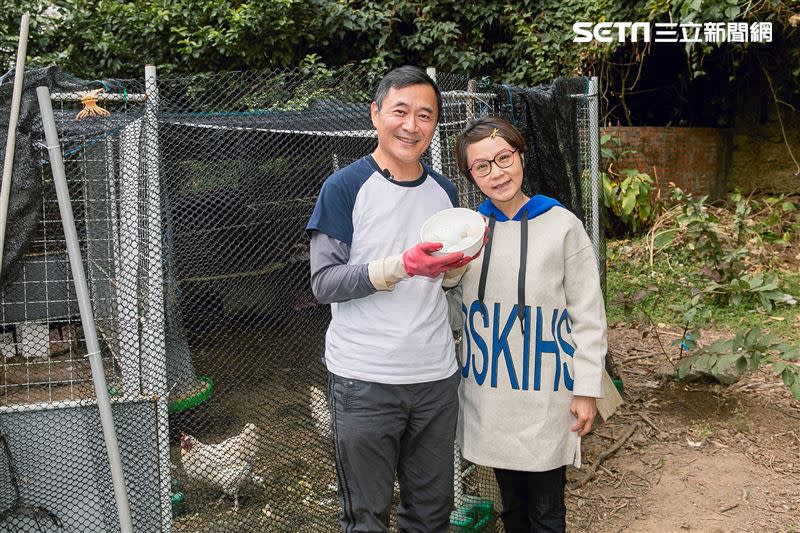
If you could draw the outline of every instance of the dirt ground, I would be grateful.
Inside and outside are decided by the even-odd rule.
[[[583,442],[583,469],[569,469],[568,530],[572,532],[800,532],[800,403],[793,399],[783,384],[766,369],[731,386],[679,383],[660,377],[667,362],[653,335],[643,339],[637,330],[617,325],[608,331],[612,358],[624,382],[625,405],[607,422],[599,424]],[[316,344],[298,340],[296,330],[308,331],[308,324],[287,324],[283,334],[244,328],[218,342],[195,349],[197,369],[215,376],[215,400],[196,409],[188,419],[171,421],[209,443],[239,432],[246,422],[255,422],[263,434],[255,472],[264,478],[266,487],[243,486],[240,511],[232,514],[229,503],[216,507],[219,490],[188,481],[182,471],[177,442],[173,443],[174,476],[182,481],[187,510],[174,523],[175,532],[210,533],[233,531],[308,533],[335,531],[338,508],[335,491],[335,474],[329,440],[316,432],[309,407],[309,386],[325,387]],[[490,473],[477,470],[468,477],[464,493],[496,498]],[[663,328],[659,332],[665,346],[680,335],[680,331]],[[232,353],[243,361],[262,361],[245,368],[219,356]],[[633,429],[618,449],[594,469],[595,462]],[[597,475],[577,489],[573,487],[592,469]],[[703,332],[703,339],[712,339],[720,332]]]
[[[615,364],[623,380],[625,405],[608,421],[599,425],[583,442],[583,469],[570,469],[567,501],[569,530],[576,532],[800,532],[800,404],[768,369],[758,372],[729,387],[706,383],[679,383],[659,377],[668,363],[654,335],[643,339],[637,330],[618,325],[609,331],[609,344]],[[595,468],[596,459],[634,429],[622,446]],[[658,330],[665,346],[681,334],[666,328]],[[575,487],[593,468],[597,475],[579,488]],[[713,331],[703,337],[713,337]]]
[[[214,395],[210,401],[182,415],[171,417],[173,476],[181,482],[181,490],[185,497],[185,510],[174,521],[172,530],[178,533],[276,532],[313,533],[333,530],[338,514],[332,451],[326,438],[316,431],[310,405],[310,386],[325,390],[324,369],[319,359],[326,321],[322,315],[298,314],[294,318],[271,327],[248,324],[229,329],[222,328],[207,336],[204,343],[193,347],[194,364],[198,373],[212,376],[215,384]],[[263,479],[263,488],[249,482],[242,485],[239,511],[232,512],[230,499],[217,506],[221,493],[218,488],[188,478],[182,468],[176,431],[183,431],[206,443],[217,443],[228,437],[238,434],[246,423],[255,423],[261,439],[252,471]]]

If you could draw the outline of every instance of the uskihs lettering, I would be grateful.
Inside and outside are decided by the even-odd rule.
[[[473,380],[479,386],[498,387],[498,378],[506,380],[512,390],[529,391],[539,391],[549,376],[542,376],[543,368],[552,369],[552,389],[557,392],[562,385],[568,390],[573,390],[571,363],[575,348],[570,339],[571,325],[567,310],[555,308],[548,314],[549,324],[546,323],[545,314],[540,306],[535,307],[535,328],[531,329],[531,306],[525,306],[524,333],[522,341],[522,354],[514,353],[512,348],[520,349],[519,343],[509,343],[509,335],[517,322],[517,304],[506,313],[500,303],[494,303],[491,315],[483,301],[475,300],[467,307],[462,303],[462,312],[464,316],[464,337],[462,342],[466,342],[466,356],[462,366],[462,378]],[[543,364],[545,356],[554,358],[551,364]],[[533,377],[531,385],[531,362],[533,362]],[[545,332],[545,325],[549,331],[549,336]]]

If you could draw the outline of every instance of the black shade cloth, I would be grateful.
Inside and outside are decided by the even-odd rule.
[[[529,88],[518,88],[501,85],[495,88],[501,107],[501,113],[519,129],[527,144],[524,184],[525,189],[530,195],[542,194],[556,199],[583,220],[583,203],[581,198],[579,139],[576,100],[587,92],[588,82],[587,78],[559,78],[550,84]]]

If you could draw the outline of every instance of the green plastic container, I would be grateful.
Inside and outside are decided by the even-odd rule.
[[[195,394],[178,400],[172,401],[168,403],[168,413],[173,414],[187,410],[197,406],[205,402],[210,399],[213,393],[213,380],[208,376],[198,376],[197,379],[198,384],[202,384],[201,390]],[[109,384],[107,388],[109,395],[117,398],[122,396],[122,391]]]
[[[185,497],[181,490],[181,484],[179,480],[175,478],[171,478],[171,497],[170,495],[172,517],[175,518],[179,516],[185,512]]]
[[[184,496],[182,492],[172,493],[170,499],[171,503],[171,507],[172,517],[175,518],[179,516],[185,512],[185,501]]]
[[[197,376],[197,382],[203,384],[202,390],[194,395],[175,401],[169,402],[168,407],[168,413],[172,414],[188,410],[201,404],[210,399],[213,393],[213,380],[208,376]]]
[[[494,531],[494,528],[497,516],[491,499],[468,496],[465,500],[464,504],[458,506],[451,514],[450,519],[451,531],[458,533],[488,533]]]

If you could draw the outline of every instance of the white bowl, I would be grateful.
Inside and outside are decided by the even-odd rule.
[[[475,211],[463,208],[451,208],[439,212],[433,215],[423,223],[420,232],[421,242],[439,242],[444,245],[442,249],[432,254],[439,256],[457,252],[463,252],[465,256],[473,256],[482,248],[486,224],[482,216]]]

